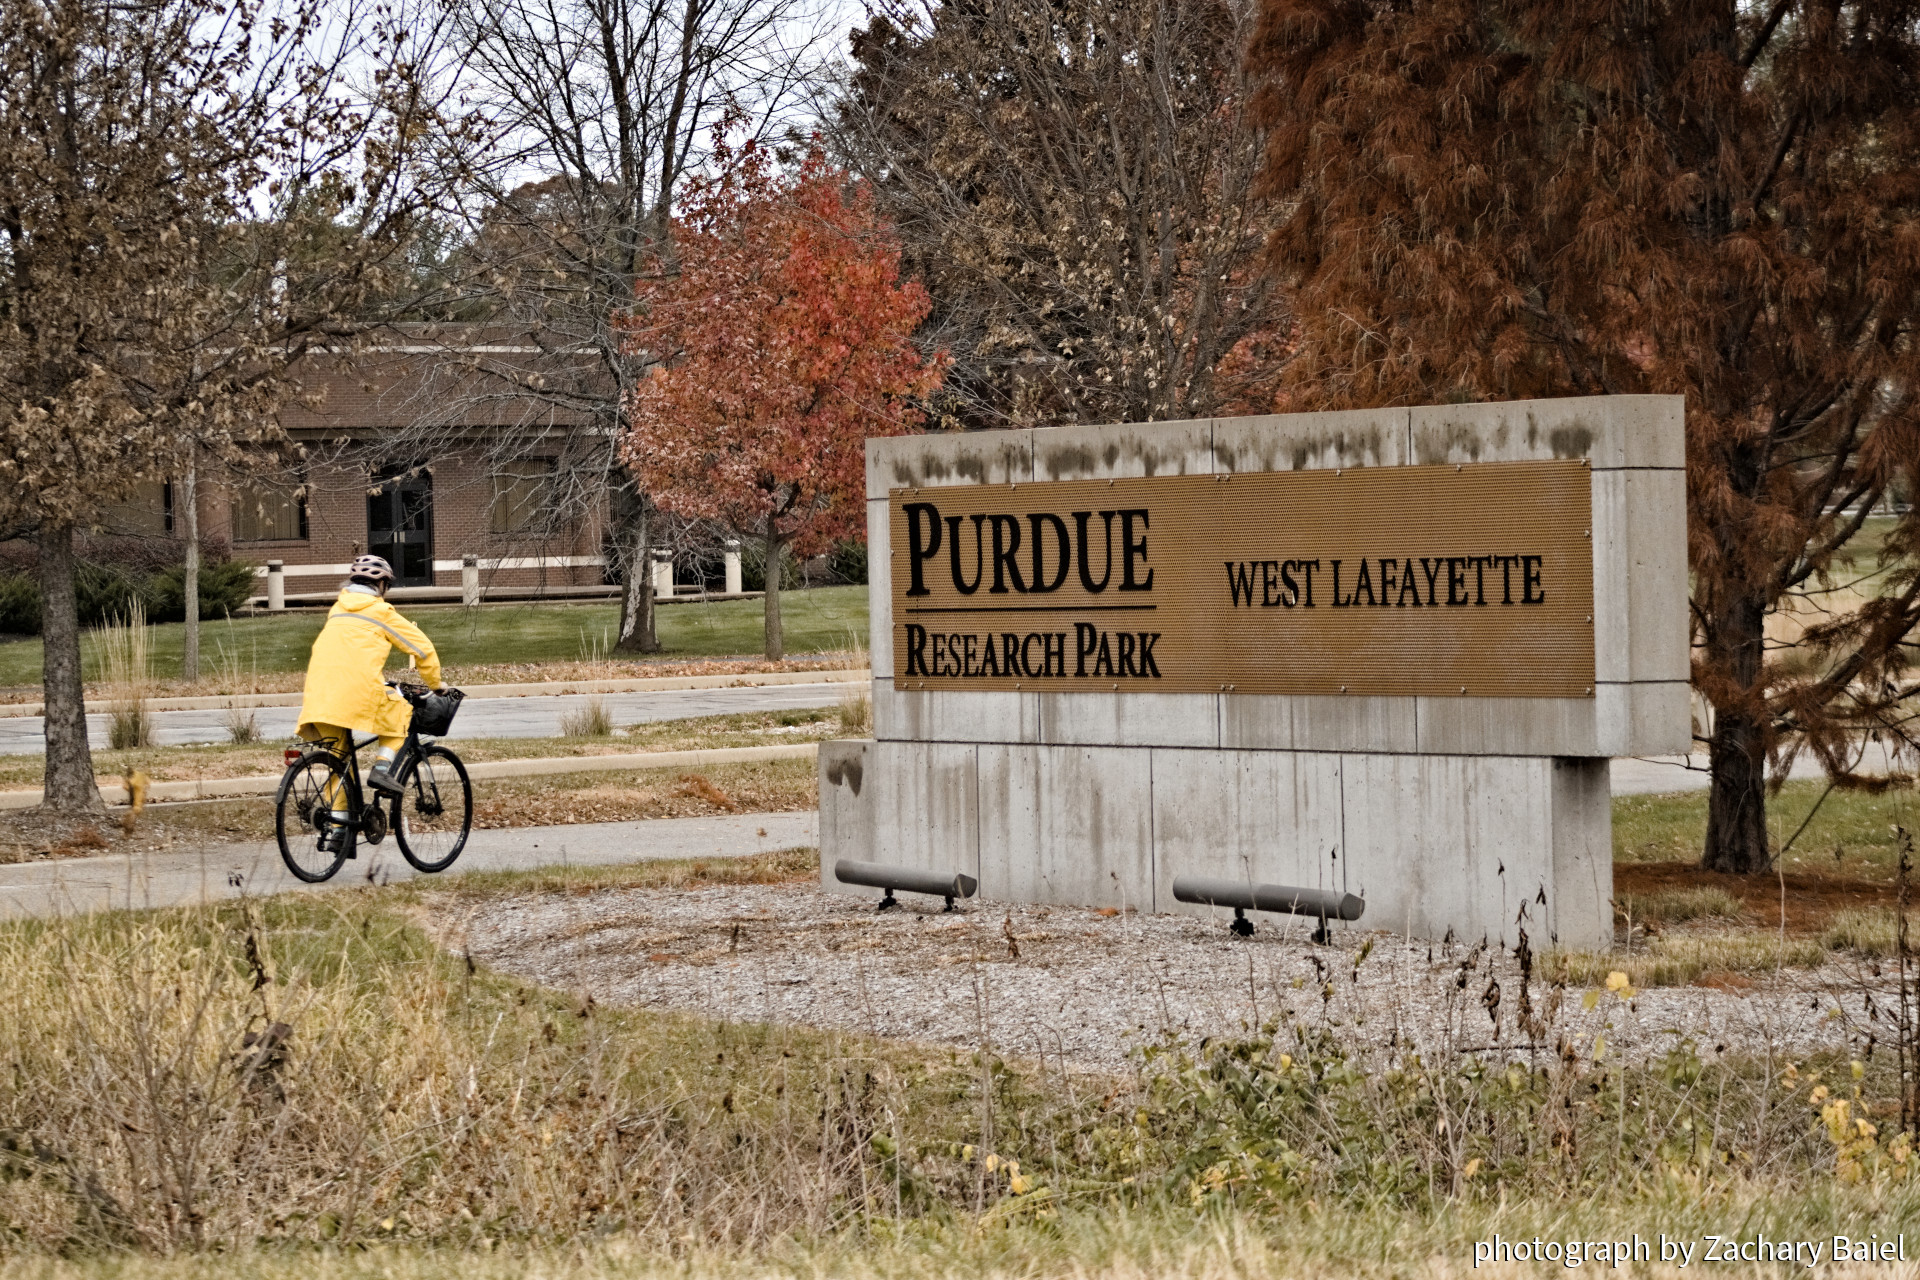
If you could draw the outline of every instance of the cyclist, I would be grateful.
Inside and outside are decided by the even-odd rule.
[[[399,796],[405,790],[391,775],[391,762],[405,741],[414,708],[381,677],[391,649],[402,649],[430,688],[442,688],[440,663],[433,643],[418,627],[401,616],[384,598],[395,574],[384,558],[362,554],[351,563],[349,577],[312,648],[296,734],[305,740],[323,744],[345,757],[350,752],[352,731],[376,734],[377,754],[366,780],[380,794]],[[322,843],[331,853],[345,837],[348,815],[344,796],[335,784],[326,798],[338,823],[327,831]]]

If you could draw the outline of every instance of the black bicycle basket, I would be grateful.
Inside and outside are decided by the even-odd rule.
[[[459,706],[465,695],[460,689],[448,687],[437,691],[412,692],[407,695],[414,708],[410,728],[413,733],[424,736],[443,736],[449,729]]]

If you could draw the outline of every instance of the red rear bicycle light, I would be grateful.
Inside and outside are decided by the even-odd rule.
[[[283,752],[283,757],[286,764],[290,766],[298,762],[302,754],[302,748],[288,745]]]

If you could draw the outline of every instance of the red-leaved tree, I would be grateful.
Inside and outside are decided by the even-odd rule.
[[[636,305],[620,322],[629,345],[658,363],[629,397],[622,457],[662,509],[717,522],[762,542],[765,568],[765,653],[772,659],[783,655],[779,592],[782,562],[789,547],[802,556],[864,529],[864,440],[913,431],[923,419],[917,403],[939,385],[945,355],[924,356],[911,339],[930,304],[924,288],[899,278],[899,250],[865,191],[828,165],[816,148],[792,174],[780,174],[765,149],[750,142],[736,152],[717,146],[717,176],[691,183],[666,254],[656,258],[636,289]]]

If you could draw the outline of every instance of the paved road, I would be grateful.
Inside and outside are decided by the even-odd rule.
[[[1704,789],[1708,787],[1707,759],[1703,754],[1688,758],[1670,757],[1647,759],[1615,759],[1611,765],[1612,794],[1616,796],[1654,794]],[[1861,762],[1868,775],[1883,775],[1892,771],[1893,763],[1884,746],[1872,746]],[[1826,777],[1817,760],[1807,753],[1800,753],[1789,772],[1789,779],[1819,779]]]
[[[561,717],[597,697],[604,702],[617,725],[748,712],[835,706],[850,686],[833,682],[733,688],[577,695],[544,695],[519,698],[471,698],[463,703],[449,738],[547,737],[559,734]],[[154,740],[158,746],[227,741],[226,710],[156,712]],[[0,717],[0,754],[37,754],[44,750],[44,721],[36,717]],[[299,708],[281,707],[252,710],[264,739],[270,742],[292,738]],[[89,737],[95,749],[107,747],[108,716],[89,715]]]
[[[195,851],[0,865],[0,918],[70,914],[106,909],[171,906],[277,893],[300,888],[338,888],[411,879],[416,876],[390,841],[365,850],[323,886],[307,886],[288,875],[272,843],[214,845]],[[802,812],[741,815],[476,831],[449,876],[474,871],[522,870],[565,865],[613,865],[665,859],[742,856],[817,844],[817,814]]]

